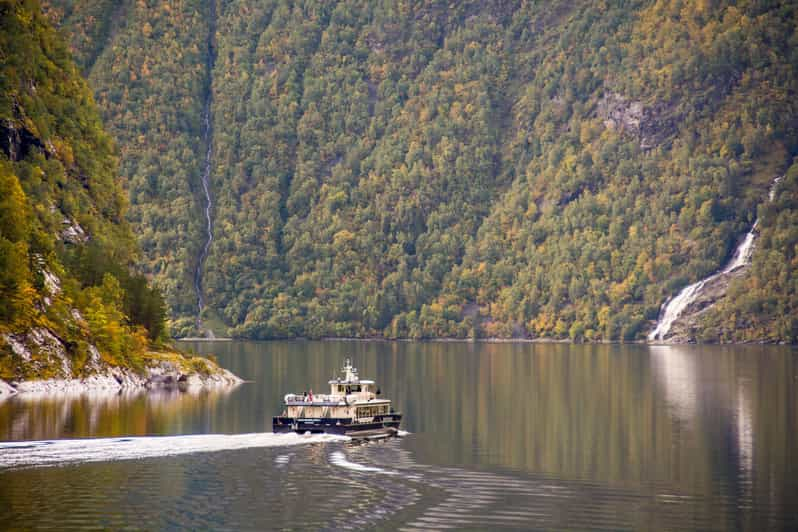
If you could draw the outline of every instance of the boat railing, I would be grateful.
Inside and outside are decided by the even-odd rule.
[[[333,404],[345,403],[345,395],[323,394],[314,394],[312,395],[288,393],[284,398],[285,403],[302,403],[306,404],[321,403],[335,403]]]

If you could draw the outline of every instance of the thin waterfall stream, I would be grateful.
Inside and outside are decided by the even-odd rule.
[[[648,336],[648,341],[664,340],[674,323],[692,303],[696,301],[703,292],[704,287],[719,276],[731,273],[741,267],[747,266],[750,262],[752,257],[759,219],[758,218],[736,249],[730,261],[719,271],[695,283],[689,285],[682,289],[678,294],[663,305],[656,326]],[[776,189],[783,176],[779,176],[774,180],[768,195],[768,201],[772,202],[775,197]]]
[[[214,37],[216,29],[216,9],[215,0],[209,0],[209,31],[207,41],[207,57],[206,61],[207,77],[206,93],[203,112],[204,128],[203,141],[206,147],[204,166],[201,180],[205,202],[204,212],[206,224],[206,240],[198,256],[194,278],[194,285],[197,296],[197,308],[196,327],[199,334],[203,332],[202,315],[205,304],[203,292],[203,268],[213,241],[213,228],[211,215],[213,203],[210,187],[210,177],[212,166],[213,129],[212,124],[212,101],[213,95],[212,84],[215,55]],[[214,338],[214,334],[210,329],[204,332],[208,338]]]

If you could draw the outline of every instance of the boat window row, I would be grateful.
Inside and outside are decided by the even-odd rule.
[[[364,417],[375,417],[373,416],[388,414],[389,405],[385,404],[383,405],[375,405],[360,407],[357,408],[356,416],[359,418]]]
[[[358,393],[361,391],[361,385],[357,384],[358,385],[338,385],[337,389],[337,393],[345,394]],[[362,391],[367,391],[365,385]]]

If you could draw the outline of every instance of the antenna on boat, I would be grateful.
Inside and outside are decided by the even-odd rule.
[[[344,379],[348,382],[358,382],[357,368],[354,368],[351,363],[351,359],[347,358],[344,366],[343,371],[345,375]]]

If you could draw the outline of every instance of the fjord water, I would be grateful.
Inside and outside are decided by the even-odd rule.
[[[681,346],[663,347],[602,345],[296,341],[263,343],[223,342],[192,344],[199,353],[216,353],[221,364],[251,382],[229,392],[96,394],[42,399],[19,397],[0,404],[0,443],[0,459],[0,528],[142,528],[149,529],[368,528],[433,529],[437,528],[700,529],[778,530],[798,528],[798,359],[794,349],[768,346]],[[404,415],[405,438],[366,443],[267,434],[284,392],[323,389],[346,357],[351,357],[363,377],[374,377]]]

